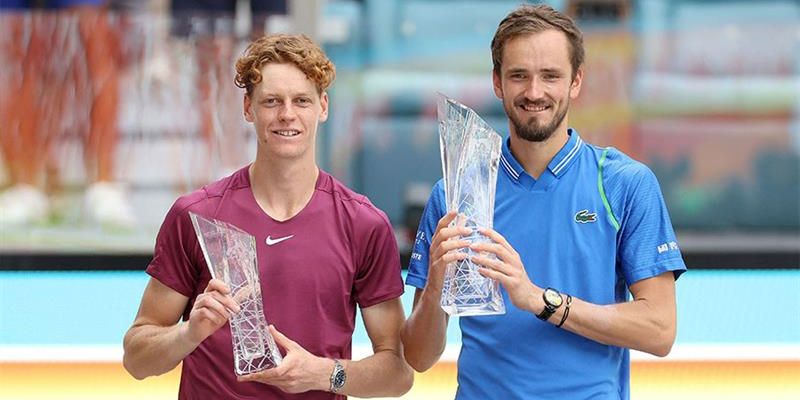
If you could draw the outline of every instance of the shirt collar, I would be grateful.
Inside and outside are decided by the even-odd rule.
[[[575,159],[584,143],[576,130],[570,128],[568,131],[568,140],[565,144],[553,158],[547,167],[553,175],[560,176]],[[510,138],[507,138],[503,143],[500,161],[500,166],[513,180],[518,181],[523,174],[527,175],[521,165],[515,158],[511,152],[510,147]]]
[[[577,132],[573,129],[569,128],[568,133],[569,138],[567,142],[552,159],[548,166],[551,173],[557,177],[561,176],[567,168],[576,158],[576,156],[584,143]]]

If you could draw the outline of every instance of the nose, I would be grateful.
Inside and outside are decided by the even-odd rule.
[[[538,77],[533,77],[529,82],[524,93],[526,97],[530,100],[534,100],[541,99],[544,95],[544,86]]]
[[[278,117],[282,121],[290,121],[295,119],[296,115],[292,102],[287,102],[280,108]]]

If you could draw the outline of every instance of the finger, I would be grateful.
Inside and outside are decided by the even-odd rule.
[[[237,381],[244,382],[253,381],[264,382],[271,381],[275,376],[274,368],[269,369],[237,377]]]
[[[478,242],[470,245],[471,249],[476,252],[485,252],[493,254],[503,261],[510,262],[514,259],[514,254],[510,253],[508,249],[502,245],[497,243],[485,242]]]
[[[205,293],[199,296],[197,304],[200,307],[205,307],[211,309],[227,319],[234,313],[240,311],[239,306],[228,297],[223,295],[218,292],[212,292],[208,293]]]
[[[221,315],[217,312],[207,308],[201,308],[195,311],[199,322],[209,321],[215,326],[220,326],[224,324],[228,319],[223,315]]]
[[[438,231],[450,225],[450,224],[455,218],[457,214],[455,211],[450,211],[442,217],[439,221],[436,228],[436,231]]]
[[[516,252],[507,240],[503,236],[493,229],[489,228],[479,228],[478,231],[482,234],[490,238],[495,242],[500,244],[507,249],[508,249],[509,253],[513,254],[517,254]]]
[[[488,278],[498,281],[501,285],[505,286],[507,281],[509,277],[497,271],[487,268],[478,268],[478,272],[482,275]]]
[[[473,233],[472,229],[462,226],[453,226],[444,228],[440,232],[440,236],[441,240],[445,241],[457,236],[467,236]]]
[[[288,351],[295,348],[299,347],[299,345],[284,335],[273,326],[275,325],[269,325],[270,332],[275,340],[277,344]]]
[[[199,306],[194,312],[196,316],[194,319],[199,320],[207,320],[211,322],[216,326],[220,326],[230,319],[226,311],[220,311],[207,307],[203,306]]]
[[[240,307],[238,303],[229,295],[225,295],[217,291],[212,291],[204,294],[205,297],[209,297],[223,306],[227,310],[231,312],[236,313],[240,312]]]
[[[496,271],[505,275],[511,275],[513,272],[513,268],[508,264],[500,260],[495,259],[483,256],[476,255],[471,257],[472,262],[486,268]]]
[[[468,258],[468,254],[463,252],[452,252],[446,253],[437,259],[442,263],[440,264],[446,265],[456,261],[464,260],[464,259]]]
[[[448,227],[440,230],[435,234],[432,240],[431,245],[431,249],[434,250],[438,248],[441,244],[450,241],[454,238],[461,236],[465,236],[469,235],[472,231],[468,228],[462,227]]]
[[[217,291],[224,294],[230,294],[230,289],[227,284],[225,284],[222,280],[216,279],[211,279],[208,284],[204,292]]]
[[[435,259],[440,257],[445,254],[452,252],[456,250],[463,249],[469,246],[470,242],[466,240],[448,240],[440,243],[434,250],[431,255],[432,258]]]
[[[442,236],[443,231],[450,232],[454,227],[458,232],[459,226],[450,227],[451,223],[455,219],[457,215],[454,211],[449,211],[445,216],[440,219],[435,231],[433,240],[435,240],[437,236]]]

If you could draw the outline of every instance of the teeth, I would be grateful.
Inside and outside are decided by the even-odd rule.
[[[273,131],[277,134],[281,136],[288,137],[299,135],[299,131],[295,130],[283,130],[279,131]]]
[[[533,106],[523,106],[523,107],[526,111],[537,112],[543,111],[548,108],[546,107],[548,106],[531,107]]]

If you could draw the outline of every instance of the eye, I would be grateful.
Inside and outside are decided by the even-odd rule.
[[[526,79],[526,74],[521,72],[515,72],[510,75],[510,79],[515,80],[522,80]]]
[[[270,107],[275,106],[279,104],[279,100],[276,98],[267,98],[262,101],[262,104],[268,107]]]
[[[556,80],[560,79],[560,75],[556,74],[546,74],[544,75],[543,75],[542,79],[549,82],[558,81]]]
[[[312,104],[312,102],[310,98],[305,97],[301,97],[297,99],[296,98],[296,103],[301,106],[307,106]]]

